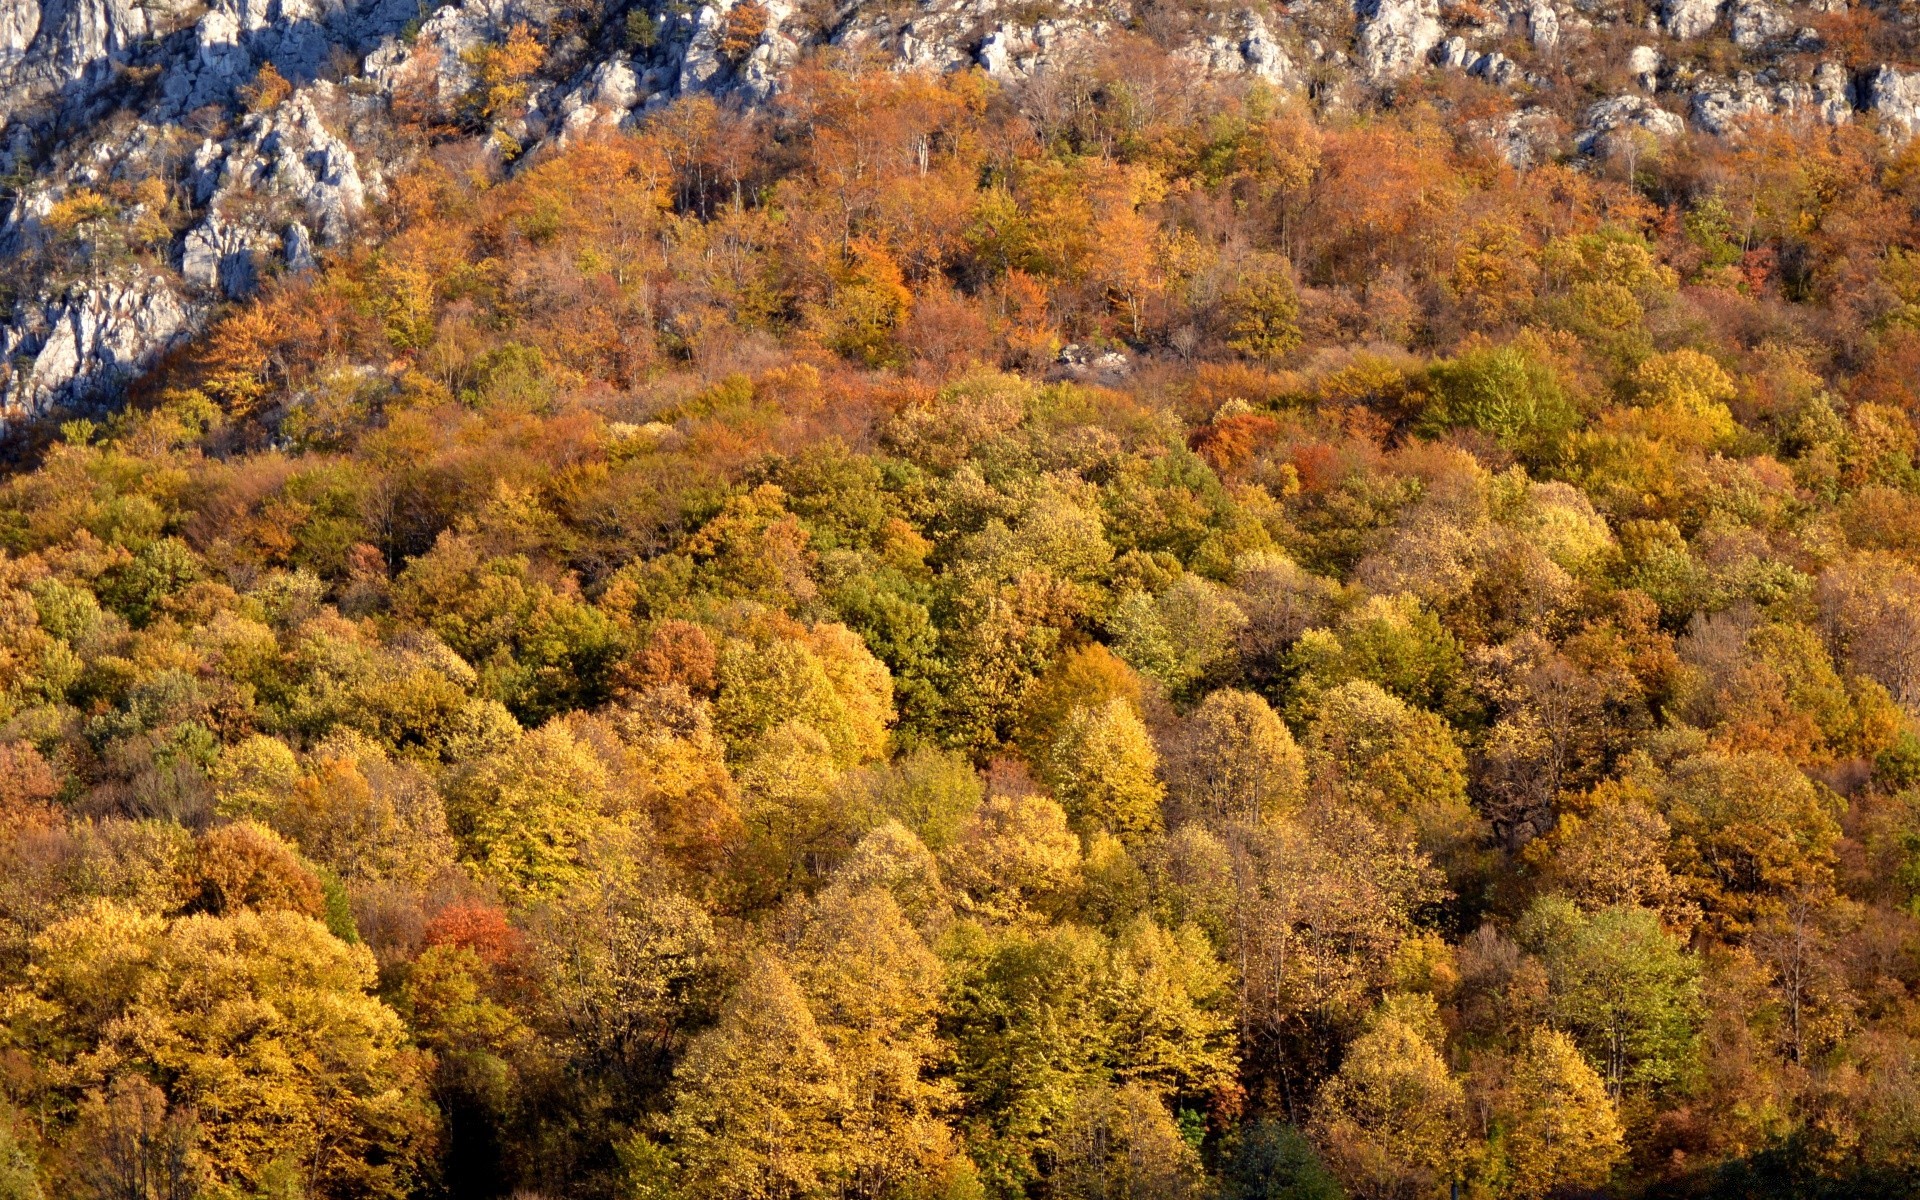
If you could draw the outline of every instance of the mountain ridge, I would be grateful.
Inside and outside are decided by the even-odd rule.
[[[1842,0],[1785,8],[1763,0],[1670,0],[1656,12],[1585,0],[1517,0],[1441,6],[1436,0],[1362,0],[1352,9],[1322,0],[1279,8],[927,0],[911,7],[854,3],[816,12],[782,0],[565,9],[549,0],[470,0],[428,11],[400,0],[348,4],[301,0],[221,0],[213,6],[151,7],[130,0],[5,0],[0,17],[0,170],[12,183],[0,231],[0,254],[15,265],[0,332],[0,423],[108,402],[227,300],[245,298],[265,273],[304,270],[319,249],[339,245],[409,152],[383,143],[400,104],[448,111],[507,158],[558,145],[592,128],[633,124],[678,97],[705,93],[739,106],[765,103],[804,54],[839,54],[897,69],[980,70],[1005,85],[1020,87],[1126,38],[1145,40],[1197,74],[1248,80],[1328,108],[1377,106],[1420,72],[1464,72],[1511,106],[1478,128],[1516,168],[1596,154],[1635,138],[1673,139],[1691,128],[1724,138],[1752,115],[1778,114],[1835,124],[1869,118],[1900,139],[1920,128],[1920,77],[1891,62],[1852,67],[1835,58],[1814,23],[1845,16]],[[122,223],[153,226],[133,257],[97,239],[55,263],[48,222],[66,202],[115,186],[128,193],[159,179],[158,199],[121,204]],[[475,58],[522,29],[544,61],[516,114],[497,121],[474,108]],[[1897,18],[1897,49],[1909,41]]]

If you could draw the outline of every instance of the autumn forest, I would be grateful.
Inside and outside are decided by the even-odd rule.
[[[113,407],[17,430],[0,484],[0,1196],[8,1200],[1371,1200],[1913,1196],[1920,1187],[1920,152],[1871,128],[1774,119],[1518,169],[1488,145],[1463,84],[1427,76],[1367,109],[1194,73],[1135,41],[1023,87],[815,55],[764,105],[688,96],[634,124],[523,145],[503,131],[544,51],[522,28],[469,56],[476,86],[456,102],[403,94],[378,130],[395,170],[359,237],[224,309]],[[52,260],[115,232],[121,254],[156,254],[129,213],[166,202],[104,189],[50,212]]]

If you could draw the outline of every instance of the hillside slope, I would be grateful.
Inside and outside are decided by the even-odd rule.
[[[6,462],[0,469],[0,1200],[1431,1200],[1920,1196],[1920,149],[1909,135],[1901,9],[1487,7],[783,7],[272,11],[11,8]]]
[[[1428,72],[1454,72],[1482,83],[1483,132],[1519,167],[1641,138],[1669,138],[1689,127],[1722,136],[1752,114],[1799,114],[1832,124],[1862,119],[1904,138],[1920,115],[1920,79],[1901,69],[1913,43],[1901,11],[1677,0],[1658,13],[1614,4],[1438,4],[1436,0],[1368,0],[1353,10],[1322,0],[1277,8],[926,1],[912,6],[765,3],[567,8],[542,0],[473,0],[429,12],[400,0],[364,4],[150,5],[123,0],[8,0],[0,21],[0,163],[10,182],[0,252],[9,263],[0,351],[8,366],[0,407],[9,419],[109,397],[197,327],[218,301],[247,294],[262,276],[305,268],[318,248],[336,245],[414,151],[393,133],[428,107],[450,112],[472,132],[496,128],[517,154],[596,125],[627,124],[679,96],[708,93],[735,105],[764,103],[799,59],[827,47],[888,67],[952,71],[974,67],[1014,85],[1138,39],[1204,75],[1256,80],[1330,108],[1368,108]],[[538,49],[537,66],[510,116],[476,109],[474,59],[520,26]],[[110,237],[73,229],[86,218],[110,223]]]

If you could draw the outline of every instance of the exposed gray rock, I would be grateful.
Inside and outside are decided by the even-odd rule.
[[[111,82],[116,69],[129,63],[134,48],[158,31],[154,19],[162,14],[130,0],[71,0],[65,3],[36,0],[5,0],[0,5],[0,124],[26,105],[66,89],[88,97]]]
[[[247,116],[236,136],[224,144],[206,141],[195,155],[192,179],[196,203],[215,204],[242,193],[273,198],[297,208],[327,245],[343,241],[368,198],[353,150],[323,124],[318,110],[335,96],[331,84],[321,83],[302,89],[272,111]]]
[[[586,99],[597,108],[608,112],[629,110],[643,99],[638,78],[630,64],[626,60],[617,59],[603,63],[596,67],[589,81]]]
[[[0,0],[0,127],[44,104],[34,119],[77,126],[125,97],[112,93],[133,73],[158,76],[156,85],[145,94],[146,118],[176,122],[203,105],[224,104],[268,62],[295,84],[309,83],[324,73],[337,52],[362,53],[418,15],[416,0],[75,0]]]
[[[1775,112],[1775,98],[1755,83],[1752,76],[1744,74],[1731,82],[1717,82],[1695,91],[1690,98],[1690,115],[1694,124],[1702,130],[1717,135],[1725,135],[1732,132],[1743,118]]]
[[[217,299],[251,295],[265,271],[280,266],[301,270],[314,265],[311,229],[331,244],[347,239],[368,195],[354,152],[322,122],[320,111],[339,99],[332,84],[319,83],[300,89],[276,108],[244,117],[225,141],[204,140],[183,165],[186,196],[202,216],[180,239],[178,265],[184,289],[164,275],[126,278],[124,266],[111,282],[74,283],[17,310],[0,330],[0,349],[15,363],[0,394],[0,421],[79,403],[122,386],[129,374],[145,368]],[[40,219],[62,191],[116,179],[129,148],[169,138],[162,126],[142,124],[123,137],[102,140],[81,152],[62,176],[21,194],[0,230],[0,248],[17,255],[34,249]]]
[[[1682,40],[1695,39],[1707,33],[1717,22],[1722,0],[1665,0],[1662,11],[1662,25],[1667,35]]]
[[[1851,120],[1853,113],[1852,81],[1846,69],[1837,62],[1824,62],[1815,69],[1812,79],[1812,107],[1828,125],[1839,125]]]
[[[167,287],[151,279],[133,282],[86,285],[18,312],[10,325],[0,328],[0,422],[42,415],[52,408],[84,403],[125,386],[189,331],[193,315]]]
[[[679,95],[726,90],[735,91],[748,101],[763,101],[777,90],[779,74],[798,57],[798,44],[784,31],[795,10],[784,0],[763,0],[767,24],[756,42],[744,55],[729,59],[721,46],[728,15],[740,0],[712,0],[676,22],[667,43],[678,52],[677,70],[670,64],[663,75],[669,82],[649,97],[649,104],[660,105]]]
[[[13,258],[37,248],[44,239],[43,219],[51,210],[55,200],[52,190],[43,184],[22,189],[16,196],[0,225],[0,256]]]
[[[554,106],[562,127],[555,140],[559,145],[597,125],[616,126],[628,121],[632,110],[646,98],[642,80],[628,60],[620,58],[598,64],[584,82],[561,97]]]
[[[318,266],[311,237],[305,225],[299,222],[293,222],[288,225],[283,235],[283,263],[289,273],[298,273],[314,269]]]
[[[1582,153],[1606,152],[1619,138],[1640,133],[1662,138],[1676,137],[1684,132],[1684,123],[1680,117],[1659,107],[1643,97],[1626,95],[1599,102],[1589,107],[1583,118],[1582,127],[1575,140],[1576,149]]]
[[[1734,0],[1731,11],[1731,36],[1734,43],[1745,49],[1757,49],[1769,41],[1787,34],[1793,27],[1784,14],[1767,0]]]
[[[1495,51],[1481,55],[1468,69],[1469,73],[1501,87],[1510,85],[1520,74],[1520,69],[1517,63],[1503,53]]]
[[[1247,75],[1275,85],[1288,85],[1293,81],[1294,69],[1291,59],[1270,31],[1264,19],[1255,13],[1245,12],[1234,18],[1235,27],[1230,32],[1210,35],[1186,48],[1182,55],[1216,76]]]
[[[1472,131],[1517,170],[1525,171],[1552,161],[1559,152],[1564,124],[1547,109],[1533,108],[1512,112],[1474,126]]]
[[[1920,72],[1904,72],[1890,65],[1882,65],[1868,78],[1864,90],[1864,108],[1878,117],[1883,130],[1900,139],[1911,138],[1920,127]]]
[[[208,11],[196,25],[192,50],[163,75],[164,108],[171,116],[180,117],[206,105],[223,102],[255,75],[254,57],[241,42],[241,28],[238,16],[229,10],[217,8]]]
[[[1550,4],[1536,0],[1528,9],[1527,18],[1530,42],[1536,51],[1544,53],[1552,51],[1560,41],[1560,22],[1558,14]]]
[[[1080,52],[1096,45],[1113,28],[1106,21],[1073,15],[1041,20],[1030,28],[1003,21],[982,39],[975,57],[981,67],[997,79],[1012,80],[1027,78],[1052,65],[1069,61]]]
[[[1356,13],[1360,19],[1357,47],[1363,72],[1371,81],[1384,82],[1401,77],[1422,64],[1443,36],[1436,0],[1357,0]]]
[[[1656,91],[1658,84],[1658,75],[1662,65],[1660,53],[1651,46],[1641,45],[1633,48],[1629,53],[1627,60],[1627,68],[1635,77],[1640,87],[1648,91]]]
[[[469,90],[473,79],[464,55],[507,31],[512,14],[482,0],[464,0],[462,4],[440,7],[421,25],[410,45],[391,40],[366,56],[363,68],[366,76],[389,97],[408,84],[431,82],[435,100],[448,104]]]
[[[181,260],[181,274],[189,285],[237,299],[251,295],[258,287],[259,273],[256,254],[274,252],[279,239],[262,231],[226,224],[216,212],[185,235]]]
[[[1117,350],[1099,351],[1095,348],[1073,343],[1063,347],[1057,356],[1055,365],[1057,373],[1065,377],[1085,380],[1116,379],[1130,374],[1133,366],[1131,359],[1126,353]]]

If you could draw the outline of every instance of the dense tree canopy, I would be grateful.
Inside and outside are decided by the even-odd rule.
[[[222,314],[107,418],[24,432],[0,488],[0,1198],[563,1196],[663,1200],[1004,1200],[1622,1195],[1908,1195],[1920,1188],[1920,399],[1915,154],[1863,128],[1758,122],[1743,137],[1516,172],[1455,97],[1414,83],[1372,115],[1188,76],[1128,39],[1043,88],[813,63],[755,112],[689,98],[639,124],[526,152],[471,133],[525,102],[522,33],[473,52],[473,93],[388,132],[407,153],[364,237]]]

